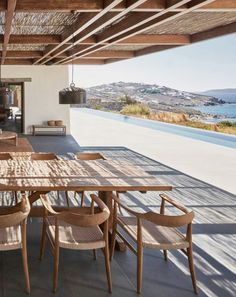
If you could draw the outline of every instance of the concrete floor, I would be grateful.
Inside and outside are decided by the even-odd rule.
[[[71,137],[62,137],[56,138],[52,137],[51,141],[46,137],[28,137],[34,149],[44,151],[51,151],[55,148],[60,154],[80,150],[94,150],[99,151],[105,156],[137,163],[145,170],[156,176],[165,183],[172,184],[174,188],[170,195],[177,199],[190,208],[194,209],[196,215],[193,228],[194,256],[198,282],[200,290],[199,296],[222,297],[236,297],[236,235],[235,220],[236,200],[235,196],[220,189],[198,180],[153,160],[125,148],[107,147],[78,147]],[[138,296],[135,291],[136,285],[136,257],[129,252],[116,252],[112,262],[113,294],[107,294],[103,255],[100,253],[97,261],[93,261],[91,252],[83,251],[68,251],[61,249],[59,288],[57,295],[51,294],[52,264],[52,257],[47,247],[45,258],[40,264],[38,259],[41,223],[39,219],[30,219],[28,223],[28,238],[29,262],[32,291],[31,296],[103,296]],[[169,252],[169,262],[164,262],[162,252],[151,250],[145,250],[144,257],[143,285],[142,296],[148,297],[165,296],[182,297],[195,296],[193,292],[186,257],[178,252]],[[18,251],[0,253],[0,296],[25,296],[23,289],[23,279],[20,252]],[[151,193],[143,194],[130,192],[121,196],[129,205],[135,208],[156,210],[159,205],[158,193]],[[50,146],[53,141],[57,142],[56,146]],[[71,143],[75,143],[70,148]]]

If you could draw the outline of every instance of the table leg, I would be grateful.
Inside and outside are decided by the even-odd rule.
[[[112,193],[111,191],[107,192],[100,191],[98,194],[99,194],[99,198],[107,205],[110,211],[109,224],[109,230],[113,229],[112,228],[113,220],[113,210],[112,199],[111,195],[112,197]]]
[[[18,144],[18,136],[16,136],[15,139],[15,146],[19,145]]]
[[[113,224],[113,208],[112,197],[112,192],[110,191],[105,192],[101,191],[97,194],[99,194],[99,198],[107,205],[110,211],[109,224],[109,239],[111,239],[112,230]],[[116,239],[115,248],[118,250],[123,252],[126,251],[126,245],[123,240],[119,237],[117,235]]]

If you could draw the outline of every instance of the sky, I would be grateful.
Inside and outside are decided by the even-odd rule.
[[[78,87],[89,87],[107,83],[122,81],[127,82],[141,82],[166,86],[181,90],[196,92],[213,89],[236,88],[236,34],[232,34],[227,36],[213,39],[177,48],[140,57],[122,61],[105,65],[76,65],[74,69],[75,82]]]

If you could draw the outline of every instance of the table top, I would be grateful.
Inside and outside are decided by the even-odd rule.
[[[0,160],[0,191],[11,190],[36,190],[40,191],[65,190],[87,190],[110,191],[167,191],[172,189],[171,185],[166,185],[157,178],[144,171],[140,167],[125,163],[109,160],[84,161],[78,160],[61,160],[39,161],[33,161],[25,159],[19,153],[19,157],[12,160]]]
[[[9,139],[16,138],[17,137],[17,133],[9,131],[2,131],[2,133],[0,135],[0,139]]]

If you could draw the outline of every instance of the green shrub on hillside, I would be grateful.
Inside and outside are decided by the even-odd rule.
[[[141,103],[138,103],[134,104],[126,105],[121,111],[122,114],[127,115],[147,116],[149,116],[151,113],[151,109],[146,105]]]
[[[219,126],[224,127],[236,127],[236,122],[224,121],[222,121],[218,123]]]
[[[120,102],[126,105],[135,104],[138,102],[133,98],[125,94],[125,95],[119,98]]]

